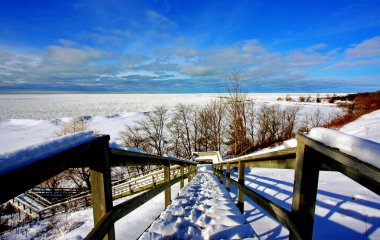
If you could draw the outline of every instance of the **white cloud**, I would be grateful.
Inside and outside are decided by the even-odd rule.
[[[49,58],[54,61],[66,64],[79,64],[86,63],[90,61],[98,59],[105,55],[100,51],[93,48],[88,47],[76,48],[71,47],[53,46],[48,46],[49,52]]]
[[[320,44],[316,44],[305,49],[305,51],[309,51],[313,52],[319,50],[324,49],[328,47],[328,45],[323,43],[318,43]]]
[[[185,74],[187,74],[193,76],[202,76],[211,75],[215,74],[215,70],[214,68],[210,66],[195,65],[193,66],[185,66],[181,68],[181,72]]]
[[[294,51],[288,54],[285,59],[289,64],[290,66],[295,67],[301,67],[316,66],[324,64],[327,60],[332,59],[327,55],[326,55],[314,52],[304,51],[300,50],[298,51]]]
[[[0,75],[7,76],[11,76],[16,73],[33,71],[33,70],[39,66],[40,66],[42,61],[40,57],[28,54],[18,53],[14,52],[2,51],[0,49]]]
[[[166,17],[162,15],[161,15],[155,11],[151,10],[147,10],[145,13],[148,20],[151,23],[164,28],[171,28],[176,27],[176,25],[173,21]]]
[[[380,36],[378,36],[364,41],[356,45],[352,48],[347,49],[346,52],[347,56],[355,58],[368,57],[380,56]]]
[[[380,36],[378,36],[373,38],[365,40],[358,44],[353,47],[349,48],[345,50],[343,58],[341,60],[330,66],[326,67],[326,69],[332,69],[344,67],[354,67],[371,65],[380,64]]]
[[[149,77],[157,77],[159,76],[155,73],[151,71],[141,70],[127,70],[119,72],[114,75],[117,78],[122,78],[130,76],[134,76]]]
[[[73,41],[66,39],[59,39],[58,41],[62,46],[67,47],[72,47],[76,45],[77,44]]]

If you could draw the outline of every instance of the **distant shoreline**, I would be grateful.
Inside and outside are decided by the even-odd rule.
[[[148,94],[152,95],[157,94],[166,94],[170,95],[179,94],[228,94],[228,92],[100,92],[78,91],[0,91],[0,95],[25,95],[42,94],[40,95],[47,94],[45,95],[52,94]],[[336,94],[338,95],[343,94],[347,94],[360,93],[358,92],[343,92],[345,93],[339,92],[245,92],[243,93],[250,94],[282,94],[280,95],[287,94],[299,95],[306,94],[324,94],[322,95],[331,94],[329,95]]]

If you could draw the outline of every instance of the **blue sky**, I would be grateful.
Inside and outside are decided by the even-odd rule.
[[[77,91],[102,92],[224,92],[229,73],[236,71],[240,72],[242,89],[251,92],[351,92],[380,90],[380,5],[378,0],[341,1],[337,0],[305,1],[282,0],[232,1],[228,0],[202,1],[189,0],[167,1],[128,1],[120,0],[94,1],[36,0],[32,1],[0,0],[0,91]]]

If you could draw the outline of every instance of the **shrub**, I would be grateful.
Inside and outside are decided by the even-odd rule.
[[[336,117],[323,126],[329,128],[337,128],[343,126],[343,125],[353,121],[365,114],[369,113],[375,110],[380,109],[380,91],[370,93],[361,93],[357,94],[352,103],[343,102],[338,104],[338,106],[343,106],[347,107],[347,111],[345,115]],[[353,95],[348,95],[351,96]]]

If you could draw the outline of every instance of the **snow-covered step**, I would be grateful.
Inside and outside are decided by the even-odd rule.
[[[33,218],[39,218],[39,212],[45,208],[47,206],[40,203],[33,198],[29,196],[30,195],[24,193],[16,197],[11,201],[10,202],[14,207],[25,213]]]
[[[253,230],[250,224],[247,223],[246,219],[240,212],[232,200],[229,193],[212,173],[208,170],[201,172],[184,188],[180,192],[178,196],[149,228],[139,239],[160,239],[164,238],[183,239],[240,239],[245,238],[258,239]]]
[[[33,198],[27,194],[22,194],[17,197],[17,198],[28,204],[29,206],[37,210],[41,210],[47,207],[48,206],[44,205],[41,203],[37,201]]]

